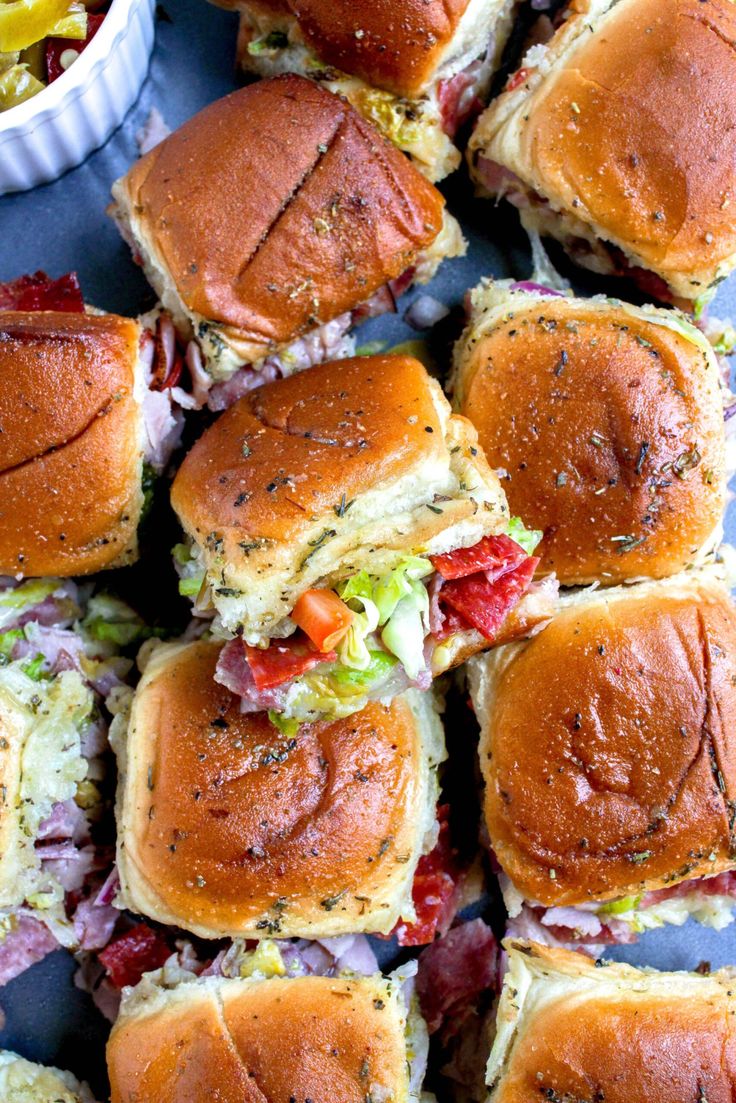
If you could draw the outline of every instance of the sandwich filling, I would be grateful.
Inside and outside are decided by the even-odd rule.
[[[118,655],[118,645],[139,638],[145,630],[134,612],[117,599],[90,596],[90,588],[51,578],[18,582],[4,577],[0,582],[0,763],[3,784],[0,788],[0,832],[4,837],[0,867],[0,985],[59,947],[94,950],[106,945],[118,917],[104,891],[114,854],[98,828],[103,812],[107,723],[104,702],[115,696],[131,664]]]
[[[121,234],[133,251],[134,260],[142,266],[149,281],[163,298],[156,309],[141,319],[149,334],[144,340],[144,358],[148,364],[152,390],[169,398],[172,406],[171,416],[176,418],[179,410],[208,408],[219,413],[256,387],[307,369],[319,363],[347,358],[354,354],[355,342],[351,331],[353,327],[371,318],[396,311],[398,298],[415,284],[425,284],[433,278],[443,260],[464,255],[466,246],[457,221],[444,210],[442,225],[435,240],[418,255],[412,265],[353,308],[297,336],[285,345],[268,350],[262,358],[252,362],[245,362],[223,327],[186,308],[179,298],[164,287],[154,260],[133,236],[120,207],[112,207]],[[156,397],[152,416],[159,425],[164,419],[161,397]]]
[[[54,1068],[45,1067],[29,1061],[12,1052],[3,1050],[0,1054],[0,1097],[6,1103],[95,1103],[92,1094],[86,1083],[80,1083],[71,1073]]]
[[[135,369],[136,396],[141,408],[142,422],[142,446],[144,466],[144,484],[146,480],[146,468],[155,473],[163,472],[180,441],[184,423],[182,409],[190,406],[188,396],[176,386],[182,369],[176,367],[173,328],[169,330],[153,316],[143,320],[139,361]],[[76,273],[68,273],[55,280],[40,271],[0,285],[0,311],[59,311],[79,314],[100,312],[86,305]]]
[[[297,19],[286,13],[273,13],[250,8],[241,15],[238,52],[241,68],[267,78],[286,72],[295,72],[320,82],[330,91],[343,97],[402,151],[408,154],[422,173],[432,181],[440,180],[460,166],[461,154],[453,142],[458,130],[481,112],[488,97],[492,76],[499,62],[511,25],[516,0],[506,0],[499,5],[494,28],[487,37],[485,50],[465,49],[438,69],[433,79],[418,98],[406,98],[375,86],[323,63],[305,43]]]
[[[122,1012],[126,1013],[156,998],[159,993],[186,985],[205,985],[218,978],[277,983],[304,977],[317,976],[348,979],[371,978],[382,985],[382,1002],[396,1006],[404,1032],[407,1065],[405,1095],[409,1103],[417,1103],[428,1098],[422,1092],[429,1051],[429,1038],[416,993],[417,961],[409,961],[384,977],[380,975],[378,962],[365,936],[345,936],[341,938],[311,941],[266,939],[255,944],[236,939],[209,961],[203,961],[191,946],[183,947],[152,970],[140,975],[135,968],[131,978],[136,987],[122,986]],[[368,1083],[366,1093],[375,1099],[388,1098],[382,1085]],[[119,940],[108,948],[108,954],[123,942]]]
[[[573,906],[545,906],[522,899],[504,874],[500,879],[509,916],[508,936],[531,938],[546,945],[577,948],[597,956],[605,946],[635,943],[641,933],[667,925],[681,926],[691,917],[704,926],[720,931],[733,922],[736,908],[736,871],[727,871],[690,879],[652,891],[631,894],[613,900],[584,903]]]
[[[468,632],[490,642],[497,640],[507,618],[530,590],[543,600],[554,595],[555,583],[532,583],[538,559],[530,554],[541,534],[528,532],[516,517],[505,535],[486,536],[469,548],[460,548],[438,555],[406,555],[386,574],[374,575],[363,569],[344,578],[329,588],[308,590],[300,595],[288,619],[291,633],[259,647],[238,636],[225,644],[218,663],[216,679],[241,698],[243,711],[270,710],[274,721],[308,721],[318,715],[346,716],[362,708],[368,700],[392,698],[410,687],[427,689],[435,675],[451,665],[461,637]],[[185,544],[174,549],[181,573],[180,591],[197,596],[205,585],[204,574]]]

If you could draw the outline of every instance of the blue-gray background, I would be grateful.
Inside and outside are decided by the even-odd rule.
[[[156,42],[151,70],[139,102],[106,146],[59,181],[29,193],[0,198],[0,281],[41,268],[56,276],[73,268],[78,272],[87,300],[109,310],[132,315],[151,305],[152,295],[105,212],[111,184],[138,155],[134,136],[155,104],[173,129],[207,103],[232,90],[236,18],[197,0],[165,0],[158,10]],[[104,1024],[86,996],[72,988],[73,962],[60,951],[0,991],[0,1004],[6,1015],[6,1024],[0,1035],[0,1046],[17,1049],[27,1057],[69,1067],[104,1092],[103,1052]],[[465,291],[483,275],[528,277],[529,252],[512,209],[473,200],[467,182],[460,173],[444,189],[450,208],[460,219],[471,247],[466,258],[446,264],[430,289],[437,298],[459,308]],[[648,933],[636,946],[619,948],[611,955],[635,963],[670,969],[691,969],[705,959],[715,966],[736,963],[736,924],[719,933],[692,924]],[[393,344],[417,336],[398,315],[370,321],[361,331],[361,340],[385,339]],[[712,309],[714,314],[736,316],[736,276],[721,287]],[[584,279],[568,270],[578,288],[592,293],[614,286],[609,283]],[[732,514],[726,526],[727,536],[736,537],[736,519]],[[441,362],[447,355],[443,341],[436,351]],[[463,732],[448,732],[448,740],[462,739]],[[411,292],[401,303],[402,311],[414,296]],[[442,327],[449,337],[451,325]]]

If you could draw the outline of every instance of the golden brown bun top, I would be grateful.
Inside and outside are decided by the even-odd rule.
[[[497,1089],[489,1097],[492,1103],[537,1103],[541,1099],[606,1103],[677,1103],[706,1100],[710,1103],[731,1103],[736,1089],[736,1021],[733,996],[727,979],[703,978],[681,973],[647,974],[613,963],[593,974],[594,964],[582,954],[573,955],[524,943],[511,944],[511,954],[529,954],[536,977],[524,998],[514,1041]]]
[[[372,1088],[377,1098],[398,1097],[405,1079],[406,1054],[400,1020],[382,982],[310,977],[252,983],[236,981],[204,986],[188,985],[148,1014],[143,1004],[140,1015],[123,1013],[112,1032],[107,1050],[112,1103],[261,1103],[289,1103],[289,1099],[338,1100],[342,1103],[364,1103]]]
[[[407,701],[397,697],[389,708],[376,702],[345,720],[302,725],[293,739],[278,733],[264,713],[241,714],[238,699],[213,679],[221,644],[200,640],[164,658],[150,679],[147,672],[136,698],[128,740],[128,773],[124,844],[124,881],[134,887],[133,899],[145,913],[151,902],[160,912],[155,916],[201,932],[289,933],[292,923],[324,928],[353,916],[355,929],[368,908],[375,914],[380,929],[391,886],[402,892],[406,865],[415,854],[421,765],[417,723]]]
[[[534,164],[535,178],[551,181],[569,209],[620,241],[626,242],[646,266],[664,275],[716,266],[736,251],[736,6],[728,0],[627,0],[618,4],[600,29],[590,36],[587,26],[569,62],[557,72],[548,92],[536,101],[524,130],[523,143]],[[691,298],[696,299],[706,288],[694,284]]]
[[[331,515],[370,489],[399,478],[409,468],[446,455],[446,443],[425,367],[410,357],[381,356],[351,359],[319,365],[309,370],[258,388],[231,406],[199,439],[183,461],[172,486],[172,504],[190,532],[197,532],[201,543],[210,531],[237,530],[241,541],[293,541],[312,526],[315,516]]]
[[[548,905],[581,903],[590,897],[606,899],[733,867],[733,842],[729,810],[736,793],[736,612],[726,591],[718,586],[660,583],[565,608],[535,639],[507,652],[508,664],[499,666],[481,754],[486,781],[485,811],[491,842],[504,870],[525,898]]]
[[[369,84],[409,98],[416,98],[432,80],[435,70],[467,7],[469,0],[364,0],[358,3],[350,0],[289,0],[289,4],[299,23],[303,36],[320,60],[361,78]]]
[[[529,303],[516,310],[513,300],[493,330],[473,344],[462,365],[461,412],[473,422],[491,467],[508,472],[503,482],[511,513],[545,535],[534,552],[541,558],[540,570],[555,573],[563,586],[599,581],[610,584],[643,576],[662,577],[686,568],[717,531],[725,505],[723,408],[716,363],[683,335],[623,308],[597,309],[561,299]]]
[[[135,369],[138,356],[139,326],[131,320],[109,314],[97,316],[59,312],[0,313],[0,430],[0,574],[59,575],[90,573],[111,565],[133,547],[140,508],[140,407],[134,396]]]
[[[152,239],[187,309],[238,331],[239,339],[266,346],[280,344],[366,300],[376,289],[406,270],[441,231],[443,198],[404,157],[344,101],[303,77],[287,75],[255,83],[206,107],[136,163],[125,178],[132,206],[146,236]]]

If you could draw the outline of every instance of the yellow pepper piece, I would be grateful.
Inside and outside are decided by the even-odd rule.
[[[66,13],[69,7],[69,0],[0,0],[0,51],[5,52],[24,49],[50,33],[53,28]]]
[[[24,65],[16,65],[0,73],[0,111],[7,110],[32,97],[42,90],[46,86],[29,73]]]
[[[0,73],[10,68],[14,65],[18,63],[20,54],[18,50],[6,53],[0,53]]]
[[[74,2],[69,5],[67,14],[58,21],[48,33],[50,37],[56,37],[74,39],[85,39],[87,32],[87,10],[81,2]]]

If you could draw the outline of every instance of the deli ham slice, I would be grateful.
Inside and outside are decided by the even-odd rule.
[[[460,1012],[483,992],[495,988],[498,969],[498,945],[492,930],[479,918],[453,928],[427,948],[420,954],[416,988],[421,1010],[431,1034],[437,1032],[448,1018],[460,1018]]]
[[[47,927],[34,917],[25,914],[19,916],[15,925],[4,937],[0,943],[0,986],[5,984],[44,958],[50,953],[60,948],[58,941]]]

